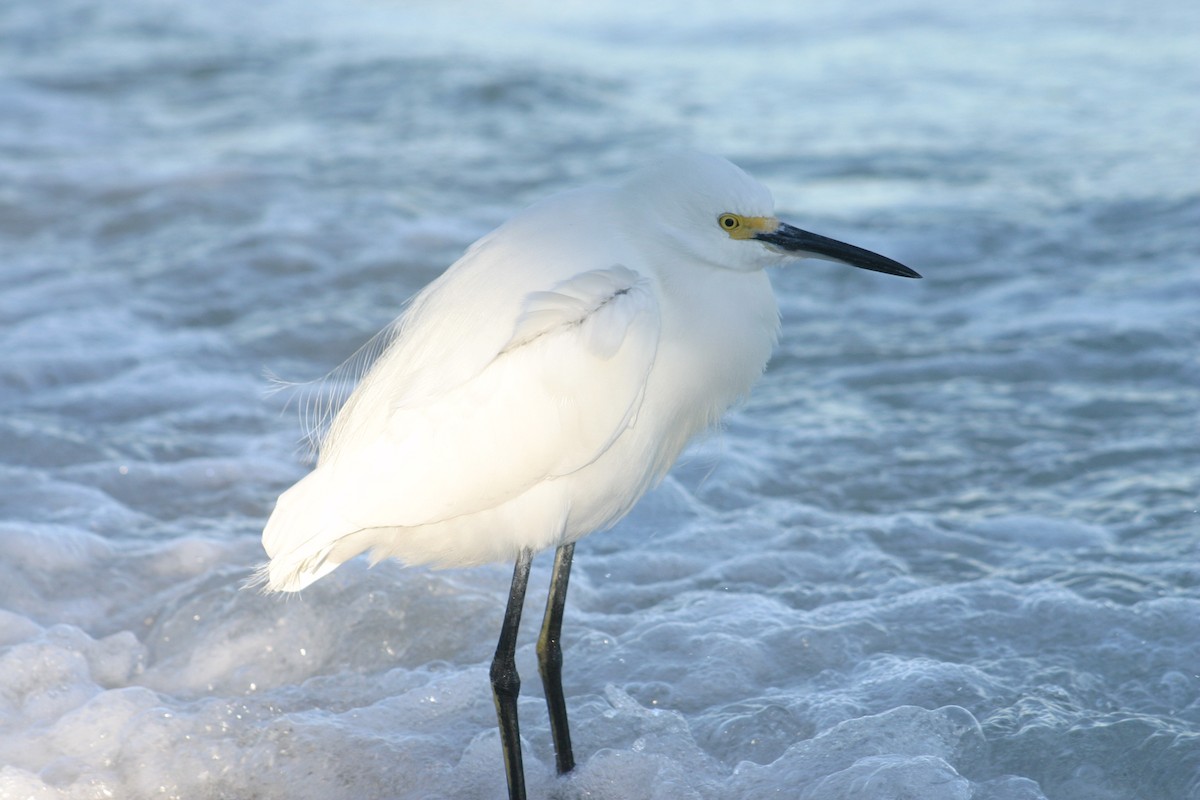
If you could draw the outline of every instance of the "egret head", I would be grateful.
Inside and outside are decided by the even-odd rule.
[[[656,219],[663,235],[704,262],[735,271],[754,271],[794,258],[816,258],[913,279],[921,277],[917,272],[891,259],[865,249],[802,230],[779,220],[775,215],[774,202],[769,190],[735,165],[719,157],[702,154],[687,154],[666,159],[632,176],[623,186],[643,219]]]

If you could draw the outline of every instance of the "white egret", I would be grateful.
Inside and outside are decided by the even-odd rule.
[[[527,209],[470,247],[460,260],[418,294],[393,329],[393,337],[337,414],[322,442],[317,468],[281,495],[263,533],[269,590],[298,591],[364,550],[376,561],[390,557],[412,564],[459,567],[503,560],[517,561],[491,675],[511,798],[525,797],[517,716],[516,637],[532,556],[545,548],[557,548],[546,612],[537,648],[560,774],[574,767],[561,681],[560,631],[574,544],[580,537],[615,524],[645,492],[663,478],[689,440],[715,423],[729,406],[747,393],[765,367],[779,331],[779,312],[764,268],[804,256],[830,260],[893,275],[921,277],[900,263],[863,249],[801,230],[777,220],[770,191],[723,158],[696,154],[669,158],[612,186],[584,188],[556,195]]]

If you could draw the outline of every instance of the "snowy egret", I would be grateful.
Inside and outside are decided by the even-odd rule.
[[[525,797],[517,713],[516,636],[533,554],[557,547],[538,653],[559,773],[571,771],[573,760],[561,679],[560,629],[575,541],[617,522],[647,490],[663,478],[689,440],[712,425],[760,377],[779,333],[779,311],[764,268],[798,257],[826,259],[892,275],[919,278],[917,272],[881,255],[790,226],[776,218],[770,192],[732,163],[718,157],[695,154],[673,157],[634,174],[615,186],[585,188],[559,194],[527,209],[470,247],[460,260],[418,294],[390,332],[392,337],[337,414],[322,442],[317,468],[281,495],[263,533],[268,590],[297,591],[366,550],[375,562],[392,556],[406,563],[453,567],[515,559],[516,564],[491,675],[511,798]]]

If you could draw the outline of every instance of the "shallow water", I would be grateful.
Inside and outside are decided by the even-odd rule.
[[[565,678],[579,769],[558,780],[531,647],[550,559],[537,560],[520,656],[527,774],[533,797],[1082,800],[1200,798],[1200,343],[1199,10],[1187,2],[1005,4],[1002,8],[894,1],[842,9],[762,2],[702,11],[672,3],[606,10],[545,5],[501,13],[479,4],[60,2],[0,8],[0,798],[500,798],[505,792],[487,675],[510,567],[439,572],[351,562],[297,597],[265,597],[240,588],[263,557],[257,537],[276,495],[304,472],[300,422],[264,375],[315,379],[351,353],[468,244],[524,204],[561,188],[610,177],[677,147],[699,147],[734,159],[774,189],[782,217],[891,255],[926,274],[915,283],[814,262],[774,275],[784,314],[783,342],[754,395],[618,527],[579,544],[565,630]]]

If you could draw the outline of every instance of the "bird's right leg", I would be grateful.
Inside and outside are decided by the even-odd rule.
[[[490,674],[497,714],[508,785],[510,800],[525,800],[526,796],[517,710],[520,682],[515,662],[515,653],[520,619],[533,556],[532,549],[525,549],[520,552],[514,569],[510,593]]]
[[[561,776],[575,768],[568,722],[567,710],[562,685],[562,664],[561,633],[565,603],[574,548],[574,543],[568,543],[557,548],[543,624],[537,644],[540,671],[550,718],[551,730],[556,756],[557,771]]]

